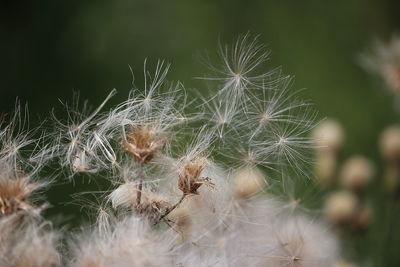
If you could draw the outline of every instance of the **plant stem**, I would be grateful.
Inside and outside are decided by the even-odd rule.
[[[186,196],[186,194],[183,194],[177,203],[176,203],[165,211],[165,213],[153,224],[155,225],[162,220],[168,215],[176,208],[177,208],[178,204],[179,206],[185,198]]]
[[[143,179],[142,179],[144,171],[143,173],[143,165],[141,165],[140,168],[140,174],[139,185],[138,183],[137,188],[136,204],[138,207],[139,203],[140,205],[142,192],[143,186]]]
[[[143,186],[143,181],[141,178],[138,185],[137,186],[137,190],[136,203],[137,207],[140,203],[141,201],[142,190]]]

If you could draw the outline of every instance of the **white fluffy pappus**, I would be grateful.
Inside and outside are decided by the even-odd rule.
[[[104,267],[108,266],[123,267],[138,267],[147,266],[151,267],[166,266],[172,266],[172,257],[168,249],[169,244],[163,242],[156,234],[151,231],[147,223],[135,217],[129,217],[111,226],[109,231],[100,235],[97,230],[78,238],[74,246],[74,259],[69,266],[74,267]]]
[[[0,266],[27,267],[49,267],[58,266],[61,262],[61,256],[58,251],[59,234],[54,231],[49,223],[27,218],[20,214],[15,214],[10,216],[0,219],[0,228],[1,232],[0,243]]]
[[[100,168],[107,168],[109,165],[103,164],[96,153],[96,148],[105,149],[110,147],[100,140],[105,140],[99,133],[94,130],[100,117],[99,114],[106,103],[116,92],[116,90],[112,90],[106,98],[95,110],[91,112],[86,101],[85,101],[81,110],[79,110],[79,97],[76,95],[71,108],[66,104],[64,105],[68,115],[68,120],[64,122],[58,119],[55,114],[53,114],[54,126],[54,134],[55,138],[52,145],[57,148],[57,153],[62,167],[68,168],[70,172],[70,176],[72,176],[76,173],[82,172],[93,173],[99,171]]]
[[[211,70],[215,73],[215,77],[203,77],[200,79],[219,81],[222,88],[219,93],[228,93],[240,98],[245,90],[248,88],[253,88],[259,86],[267,81],[274,80],[280,74],[280,70],[276,69],[266,72],[261,71],[259,70],[262,65],[268,58],[270,52],[265,49],[265,45],[261,44],[258,40],[258,36],[253,37],[249,34],[245,34],[238,37],[232,46],[224,45],[220,45],[219,54],[222,67],[210,66]]]
[[[273,226],[272,239],[269,244],[265,249],[264,256],[260,255],[260,266],[308,266],[306,267],[332,266],[338,259],[339,248],[335,238],[328,232],[326,228],[319,224],[303,217],[296,216],[283,221],[277,221],[277,225]]]

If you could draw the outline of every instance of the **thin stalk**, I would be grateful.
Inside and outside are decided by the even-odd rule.
[[[137,190],[136,203],[137,207],[141,202],[141,200],[143,185],[143,178],[142,178],[144,173],[143,170],[143,165],[141,165],[140,168],[139,176],[140,176],[139,180],[139,184],[137,186]]]
[[[185,194],[183,194],[177,203],[176,203],[165,211],[165,213],[159,218],[160,219],[153,224],[155,225],[157,224],[162,220],[168,215],[176,208],[180,205],[187,195]]]

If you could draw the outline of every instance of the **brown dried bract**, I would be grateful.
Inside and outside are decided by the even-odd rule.
[[[127,142],[123,142],[125,149],[131,156],[135,161],[141,164],[145,164],[152,160],[156,151],[164,144],[163,140],[157,139],[155,138],[154,133],[148,126],[144,125],[145,126],[132,127],[131,133],[126,134]]]
[[[31,204],[28,199],[31,194],[38,186],[38,184],[32,183],[28,183],[26,177],[21,175],[16,179],[12,179],[8,178],[0,180],[0,216],[6,216],[15,213],[19,211],[31,211],[35,209]]]
[[[192,160],[191,160],[184,166],[183,170],[179,175],[179,179],[178,186],[181,191],[186,195],[193,194],[198,194],[197,190],[201,185],[206,184],[211,186],[215,185],[211,181],[211,179],[207,177],[200,177],[201,173],[204,168],[206,163],[206,159],[202,158],[197,158]]]

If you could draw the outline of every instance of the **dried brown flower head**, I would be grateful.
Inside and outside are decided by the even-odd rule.
[[[141,164],[145,164],[152,160],[154,154],[164,143],[163,139],[155,138],[155,134],[153,130],[147,125],[142,125],[140,126],[132,127],[131,132],[126,134],[127,142],[123,142],[125,149],[131,156],[135,161]]]
[[[14,213],[20,211],[31,211],[36,208],[30,203],[28,199],[32,192],[37,189],[39,185],[34,183],[29,183],[25,175],[21,175],[15,179],[6,178],[0,180],[0,216],[6,216]]]
[[[197,190],[201,185],[205,184],[209,185],[213,185],[210,178],[206,177],[200,177],[203,170],[207,161],[205,158],[200,157],[190,160],[184,165],[183,169],[179,175],[179,179],[178,186],[181,191],[186,195],[193,194],[198,194]]]
[[[149,221],[154,223],[158,220],[170,209],[171,205],[166,201],[162,199],[162,197],[150,191],[143,191],[145,192],[141,192],[141,198],[140,203],[136,203],[134,207],[135,207],[136,212],[140,215],[148,219],[149,219]]]

